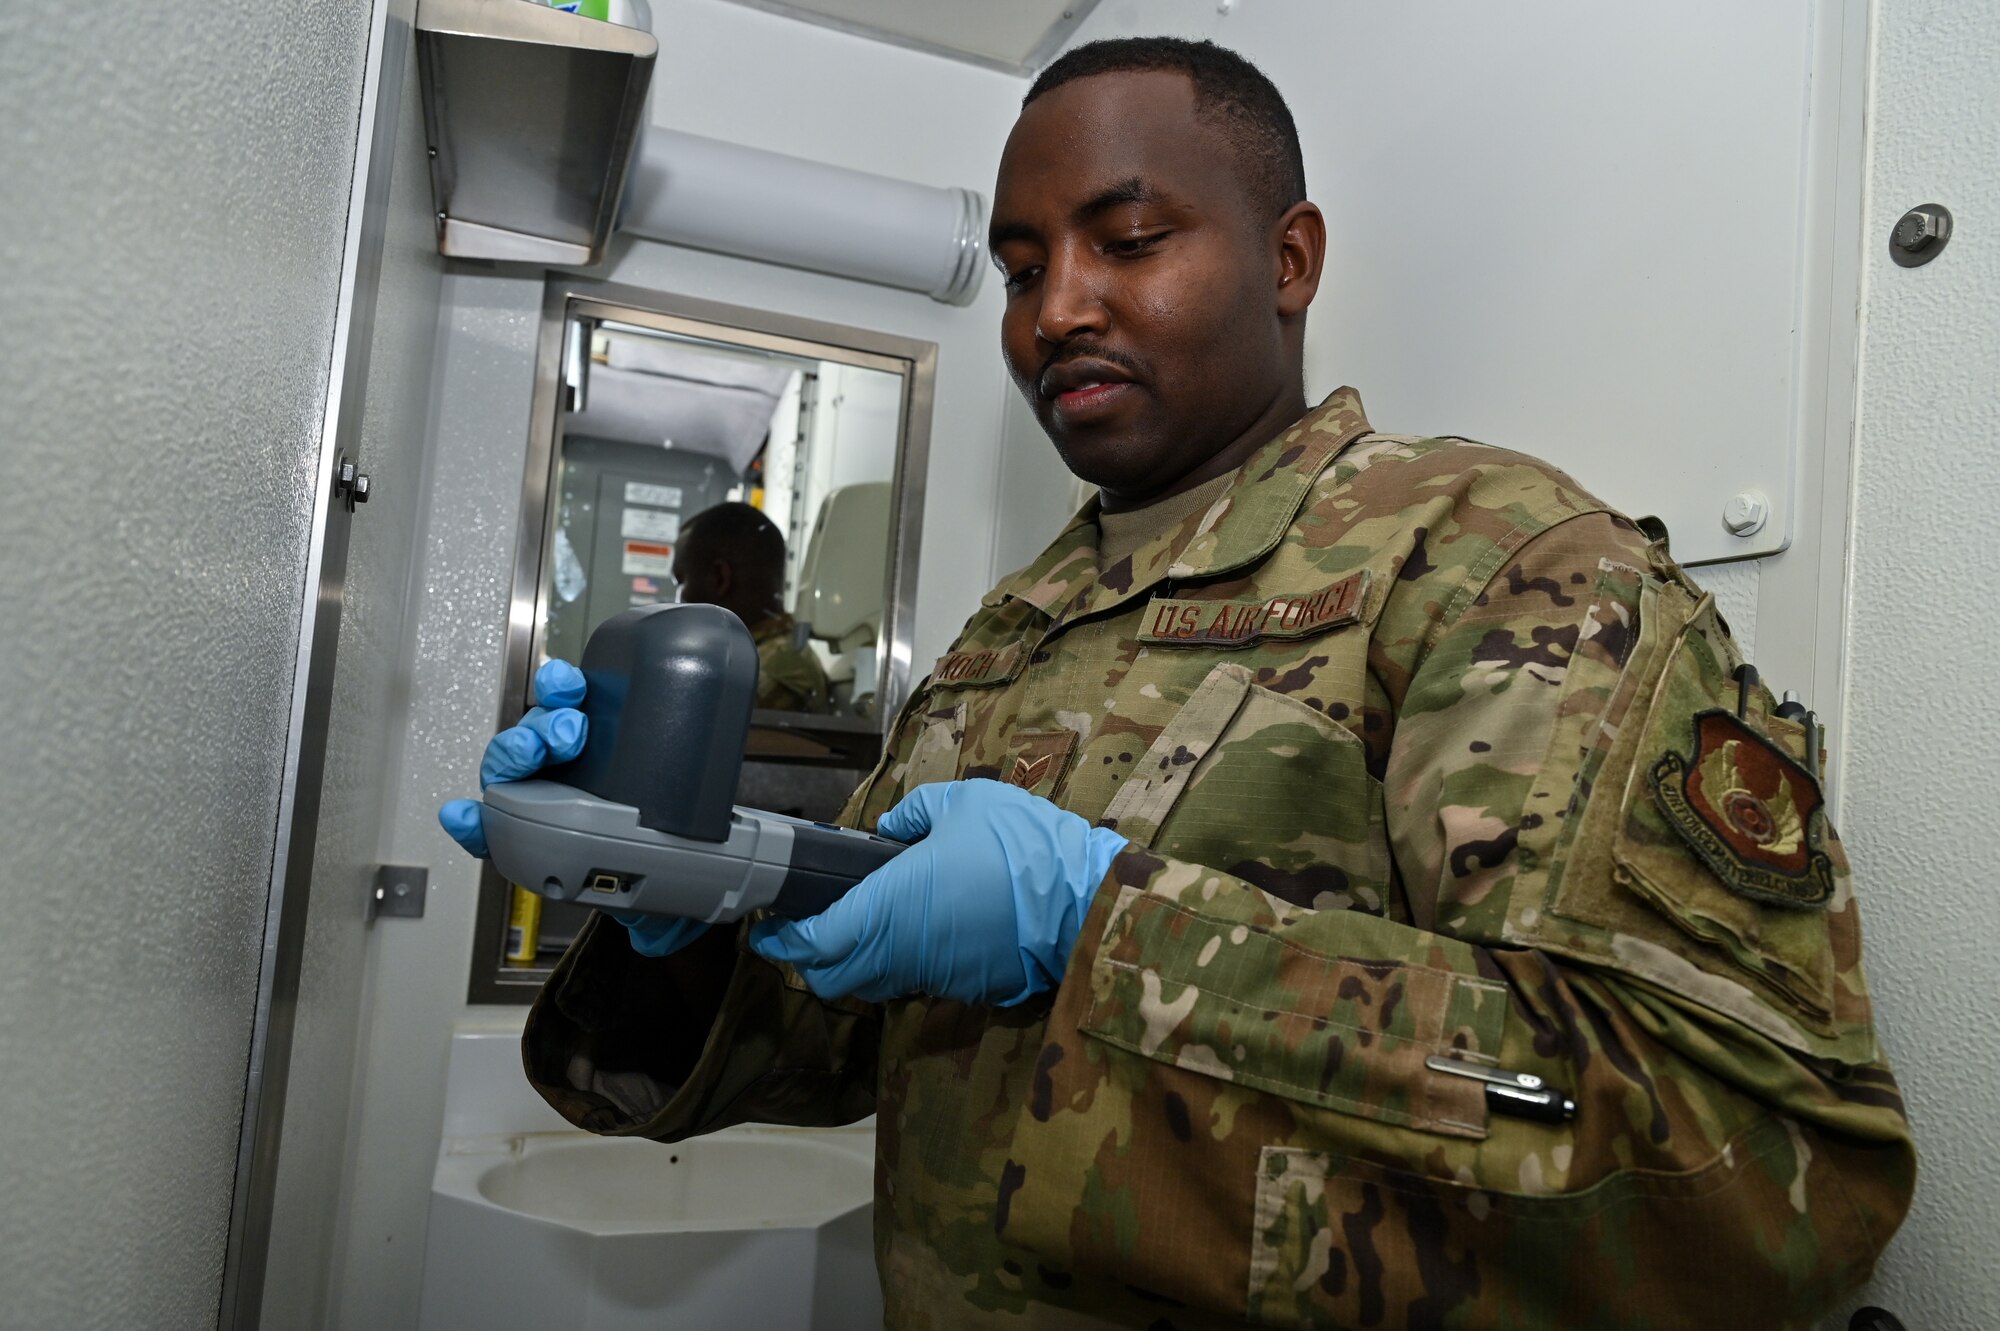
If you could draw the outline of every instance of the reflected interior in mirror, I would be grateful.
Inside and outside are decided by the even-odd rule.
[[[741,617],[759,644],[759,707],[778,711],[870,717],[877,711],[892,532],[893,483],[902,428],[903,376],[882,369],[751,348],[607,320],[587,325],[588,366],[572,368],[558,432],[554,516],[544,574],[539,656],[578,660],[591,629],[625,608],[688,599],[723,605]]]

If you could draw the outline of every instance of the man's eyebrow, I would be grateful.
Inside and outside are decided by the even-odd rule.
[[[1010,221],[1008,222],[996,222],[989,228],[988,243],[989,251],[997,249],[1000,245],[1012,241],[1034,242],[1040,238],[1040,231],[1024,222]]]
[[[1099,192],[1073,211],[1072,218],[1079,222],[1087,222],[1109,210],[1126,205],[1155,203],[1161,199],[1162,195],[1141,177],[1133,176],[1120,181]]]
[[[1165,196],[1141,177],[1133,176],[1120,181],[1098,192],[1072,211],[1072,220],[1078,223],[1087,223],[1109,210],[1122,206],[1161,202]],[[989,230],[988,241],[989,252],[1010,241],[1034,242],[1041,239],[1040,230],[1026,223],[1018,221],[996,221]]]

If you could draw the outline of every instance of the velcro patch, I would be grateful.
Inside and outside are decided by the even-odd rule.
[[[1171,645],[1238,646],[1262,640],[1306,637],[1359,619],[1368,585],[1368,572],[1364,568],[1314,592],[1282,595],[1257,600],[1155,599],[1147,608],[1145,625],[1138,636],[1141,643]]]
[[[1689,756],[1670,750],[1654,763],[1649,778],[1656,801],[1674,830],[1733,892],[1766,904],[1797,909],[1824,907],[1832,898],[1834,883],[1831,861],[1823,849],[1823,797],[1816,780],[1796,761],[1730,711],[1708,710],[1694,716],[1694,748]]]
[[[934,686],[973,686],[1007,682],[1014,677],[1026,651],[1025,645],[1017,641],[1003,647],[953,652],[940,657],[932,672],[931,681]]]

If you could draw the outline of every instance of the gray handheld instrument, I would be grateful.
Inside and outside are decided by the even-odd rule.
[[[593,631],[584,651],[586,744],[575,761],[547,769],[540,779],[494,784],[484,791],[483,824],[493,863],[505,877],[545,897],[614,910],[727,922],[760,908],[794,919],[816,914],[905,846],[865,833],[732,805],[757,685],[758,662],[754,641],[737,616],[716,606],[689,604],[640,607],[618,614]]]

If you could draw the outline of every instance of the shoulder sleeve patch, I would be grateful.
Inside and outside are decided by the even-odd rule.
[[[1670,826],[1732,891],[1769,905],[1796,909],[1826,907],[1835,891],[1831,861],[1823,849],[1823,799],[1817,783],[1803,767],[1732,713],[1713,709],[1696,714],[1691,751],[1668,750],[1654,764],[1649,775],[1652,793]]]

